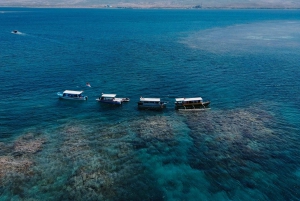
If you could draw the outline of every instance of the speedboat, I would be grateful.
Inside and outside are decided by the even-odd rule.
[[[129,102],[131,100],[128,98],[121,98],[122,100],[122,102]]]
[[[138,103],[138,108],[141,109],[149,109],[160,110],[165,108],[167,103],[168,102],[164,102],[159,99],[161,98],[146,98],[140,97],[140,101]]]
[[[10,33],[16,34],[20,34],[20,33],[18,30],[14,30]]]
[[[122,98],[116,98],[116,94],[106,94],[102,93],[101,97],[100,97],[97,99],[95,99],[99,102],[104,103],[117,105],[121,105],[123,101]]]
[[[89,97],[85,96],[82,95],[83,91],[79,91],[65,90],[63,93],[59,92],[56,94],[60,97],[59,98],[71,100],[87,100],[88,98]]]
[[[200,97],[197,97],[193,98],[175,98],[175,109],[180,110],[187,110],[187,109],[191,110],[195,110],[204,109],[208,107],[210,103],[210,101],[207,101],[203,102],[203,99]]]

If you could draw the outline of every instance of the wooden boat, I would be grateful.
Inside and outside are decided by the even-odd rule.
[[[145,98],[141,97],[139,102],[138,103],[138,108],[141,109],[149,109],[160,110],[165,108],[167,103],[168,102],[164,102],[159,99],[161,98]]]
[[[175,98],[175,109],[179,110],[183,109],[184,110],[191,110],[204,109],[208,107],[210,103],[210,101],[207,101],[203,102],[203,99],[200,97],[196,97],[194,98]]]
[[[110,104],[117,105],[121,105],[123,101],[122,102],[122,98],[116,98],[116,94],[106,94],[102,93],[101,97],[100,97],[97,99],[96,99],[98,102]]]
[[[71,100],[87,100],[88,98],[89,97],[85,96],[82,95],[83,91],[79,91],[65,90],[63,93],[59,92],[56,94],[60,97],[59,98]]]

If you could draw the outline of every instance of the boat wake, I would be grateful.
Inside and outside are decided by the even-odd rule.
[[[52,43],[61,44],[66,44],[58,40],[49,38],[48,37],[44,37],[42,36],[29,33],[28,35],[28,33],[24,33],[17,30],[13,30],[12,32],[11,30],[11,33],[16,35],[20,35],[32,38],[32,39],[39,40],[48,41]]]

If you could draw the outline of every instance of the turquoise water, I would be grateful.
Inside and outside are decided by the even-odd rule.
[[[208,200],[299,200],[300,176],[299,140],[300,106],[299,96],[300,14],[298,10],[207,10],[52,9],[0,8],[1,75],[0,80],[0,170],[0,200]],[[210,109],[199,112],[179,112],[174,110],[174,97],[197,97],[212,101]],[[169,102],[165,111],[139,111],[136,104],[140,97],[158,97]],[[95,99],[102,93],[115,93],[120,97],[128,97],[132,100],[119,107],[101,105]],[[79,102],[58,99],[56,92],[67,90],[83,90],[89,101]],[[18,30],[21,34],[12,34],[11,30]],[[92,87],[85,87],[87,81]]]

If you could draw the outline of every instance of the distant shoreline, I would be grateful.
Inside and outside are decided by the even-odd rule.
[[[200,4],[201,5],[184,5],[186,6],[178,5],[164,5],[162,4],[158,5],[140,4],[142,5],[133,4],[129,4],[103,5],[105,4],[97,5],[43,5],[42,4],[38,5],[34,4],[30,5],[11,5],[8,4],[4,5],[0,5],[0,8],[68,8],[73,9],[71,8],[77,9],[81,8],[90,9],[184,9],[205,10],[212,9],[219,10],[217,9],[223,10],[228,9],[226,10],[235,9],[251,9],[255,10],[266,9],[272,10],[284,9],[291,10],[296,9],[300,9],[300,5],[289,6],[275,5],[242,5],[210,6],[206,5],[204,6]]]
[[[231,6],[225,7],[219,7],[217,6],[213,7],[209,7],[189,6],[142,6],[144,5],[136,6],[102,6],[104,5],[98,6],[61,6],[56,5],[58,6],[51,5],[53,6],[37,5],[0,5],[0,8],[49,8],[49,9],[53,8],[64,9],[62,8],[71,9],[181,9],[202,10],[214,10],[212,9],[219,10],[236,10],[240,9],[259,10],[280,10],[284,9],[289,10],[296,10],[300,9],[300,7],[249,7],[241,7],[243,6],[237,7],[229,7]]]

